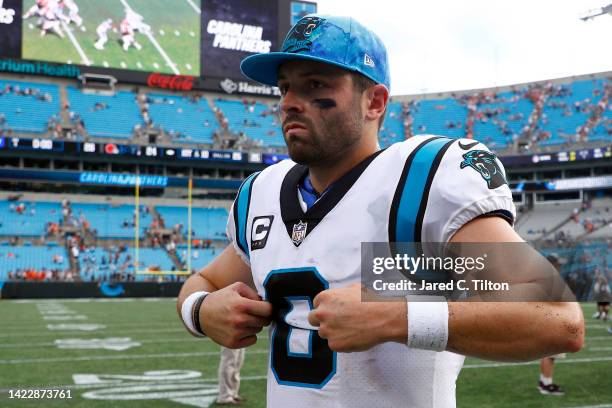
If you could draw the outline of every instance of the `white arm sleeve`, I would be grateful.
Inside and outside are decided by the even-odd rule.
[[[459,139],[450,146],[443,157],[431,185],[422,227],[422,242],[448,242],[457,231],[465,224],[477,217],[486,215],[499,216],[505,219],[513,226],[516,212],[511,193],[505,177],[505,171],[502,164],[488,148],[482,144],[469,139]]]
[[[236,252],[245,263],[250,267],[250,263],[249,259],[245,253],[240,248],[237,243],[236,234],[237,234],[236,229],[236,224],[234,211],[234,207],[235,203],[231,207],[228,217],[226,228],[226,234],[228,239],[232,245]]]

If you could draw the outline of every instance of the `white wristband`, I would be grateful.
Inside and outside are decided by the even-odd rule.
[[[446,301],[438,302],[431,302],[415,301],[413,302],[408,302],[407,309],[408,328],[407,345],[412,348],[437,351],[445,351],[448,339],[448,305]]]
[[[196,330],[194,320],[193,313],[193,309],[194,305],[198,299],[209,294],[209,292],[201,291],[197,291],[188,296],[183,303],[181,307],[181,317],[185,325],[189,329],[190,333],[197,337],[207,337]]]

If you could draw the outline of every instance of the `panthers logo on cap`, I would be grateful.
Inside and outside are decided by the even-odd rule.
[[[310,50],[312,46],[312,42],[309,38],[316,29],[318,27],[326,20],[319,17],[304,17],[290,30],[283,44],[283,52],[297,53]]]
[[[489,152],[481,150],[473,150],[463,154],[464,161],[460,163],[460,168],[470,167],[477,171],[487,183],[489,189],[494,189],[508,183],[507,182],[496,160],[496,156]]]

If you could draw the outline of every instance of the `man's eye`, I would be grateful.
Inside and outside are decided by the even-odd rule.
[[[278,87],[281,94],[284,95],[287,93],[288,87],[287,85],[279,85]]]
[[[311,80],[310,83],[310,88],[312,89],[316,89],[321,88],[325,85],[321,82],[316,80]]]

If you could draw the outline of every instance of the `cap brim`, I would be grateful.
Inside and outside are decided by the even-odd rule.
[[[315,61],[340,67],[352,71],[356,70],[349,66],[334,62],[321,58],[305,54],[301,54],[281,52],[272,52],[265,54],[257,54],[249,56],[242,61],[240,67],[243,74],[248,78],[266,85],[277,86],[277,79],[278,69],[282,63],[293,60]]]

